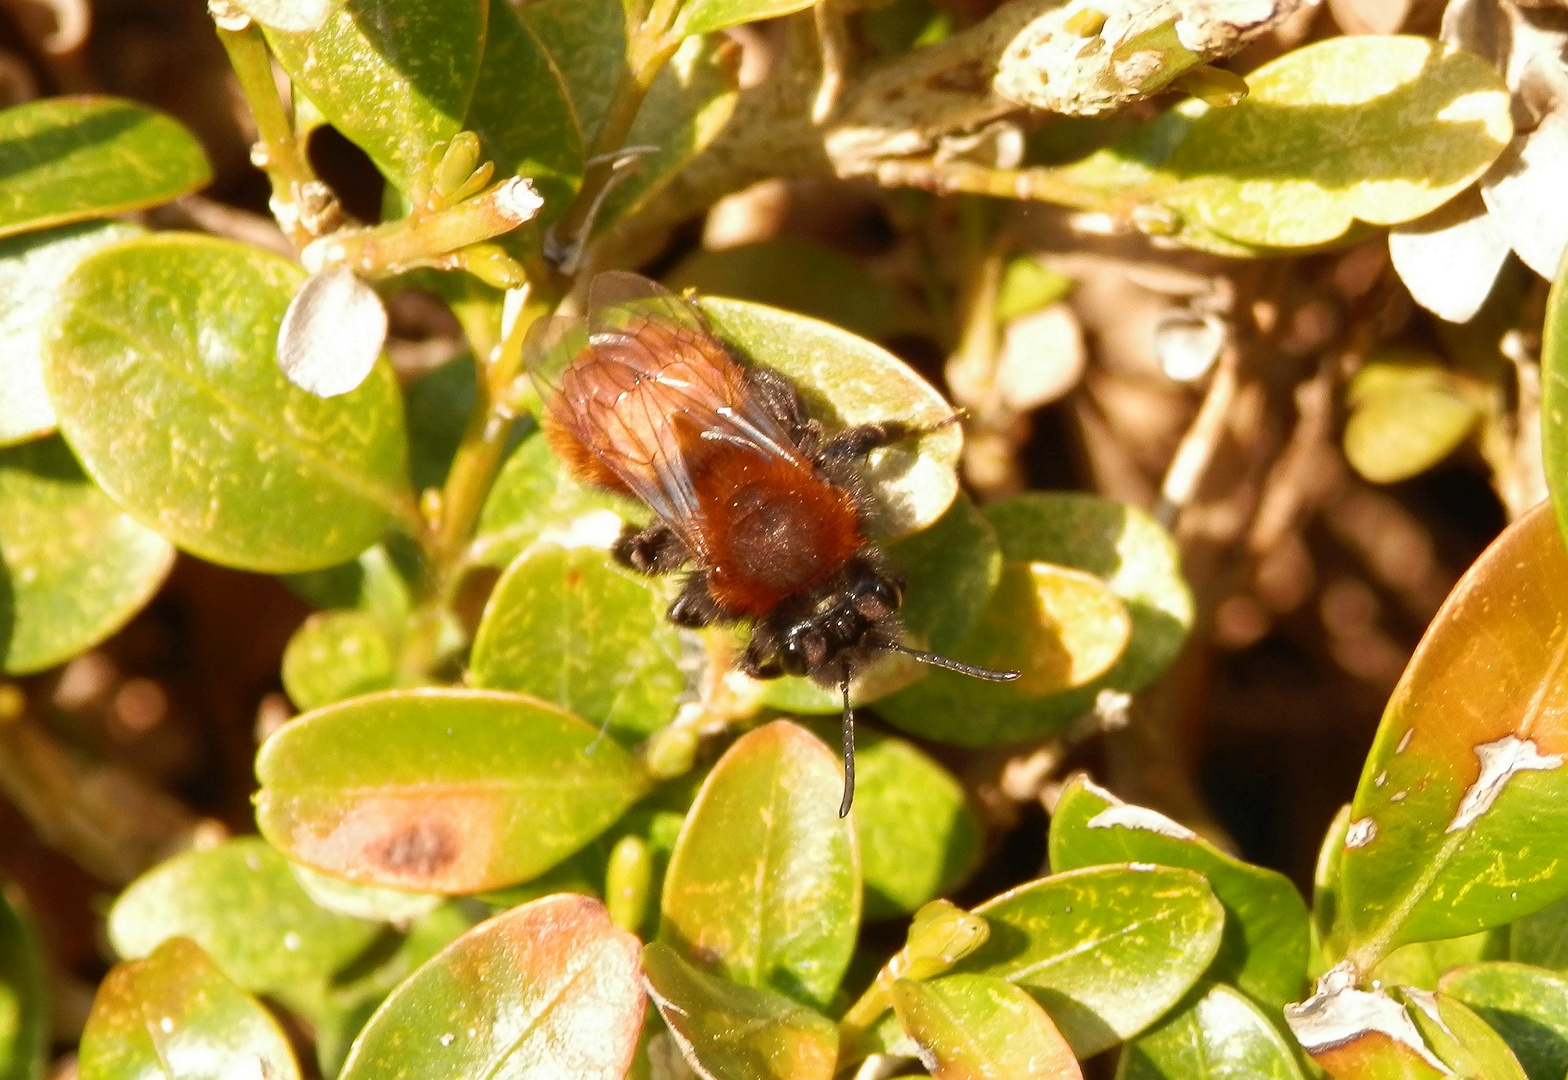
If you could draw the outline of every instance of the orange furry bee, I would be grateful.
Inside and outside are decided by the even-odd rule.
[[[543,432],[572,473],[584,482],[639,499],[657,515],[654,523],[639,530],[628,525],[613,548],[614,558],[643,573],[660,574],[688,568],[687,581],[666,615],[676,625],[691,628],[751,622],[750,638],[738,667],[754,679],[800,674],[843,692],[845,790],[839,815],[848,814],[855,784],[850,678],[879,653],[894,652],[980,678],[1006,682],[1019,673],[991,671],[908,648],[899,641],[903,580],[866,534],[867,493],[858,471],[869,451],[928,431],[896,421],[859,425],[832,435],[808,415],[796,386],[774,370],[741,361],[716,339],[695,307],[635,273],[606,272],[592,279],[586,319],[556,318],[534,329],[526,348],[531,370],[545,397]]]

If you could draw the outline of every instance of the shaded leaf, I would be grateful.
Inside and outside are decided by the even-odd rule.
[[[355,560],[320,570],[285,575],[282,579],[289,588],[313,606],[323,609],[350,608],[371,614],[376,618],[384,633],[390,636],[400,634],[406,625],[412,606],[409,581],[410,568],[402,566],[387,545],[377,545],[365,550]]]
[[[44,1075],[48,1063],[51,1039],[47,982],[42,956],[30,920],[26,915],[20,892],[7,887],[0,890],[0,1080],[36,1080]]]
[[[1561,768],[1568,745],[1565,657],[1568,645],[1568,556],[1544,503],[1513,523],[1467,572],[1434,619],[1390,699],[1355,795],[1342,863],[1342,895],[1353,957],[1364,963],[1405,942],[1453,937],[1512,921],[1564,895],[1568,882],[1553,874],[1568,826],[1568,774]]]
[[[604,830],[645,790],[647,782],[635,760],[611,740],[598,739],[595,727],[548,704],[521,695],[451,689],[396,691],[358,698],[309,713],[284,726],[264,744],[257,758],[257,819],[261,832],[294,860],[353,881],[413,891],[456,893],[480,891],[530,879],[555,865]]]
[[[1224,985],[1209,985],[1185,1005],[1133,1041],[1123,1050],[1116,1080],[1301,1080],[1302,1073],[1289,1042],[1246,996]]]
[[[741,985],[706,973],[684,962],[675,950],[657,941],[643,948],[643,963],[652,997],[688,1063],[704,1080],[830,1080],[839,1050],[836,1026],[823,1015],[769,990]]]
[[[843,779],[836,755],[803,728],[777,720],[743,736],[732,745],[706,779],[688,815],[671,858],[663,886],[659,938],[692,964],[746,986],[768,988],[820,1009],[830,1001],[848,965],[858,927],[861,903],[858,850],[851,822],[837,816]]]
[[[1048,685],[1052,655],[1031,659],[1030,664],[1046,664],[1040,675],[1020,689],[1016,684],[990,684],[940,670],[879,704],[878,711],[901,729],[930,738],[967,745],[986,745],[1042,736],[1094,707],[1100,692],[1133,693],[1163,671],[1182,644],[1193,617],[1192,599],[1181,574],[1178,551],[1168,533],[1141,510],[1089,495],[1030,493],[988,506],[984,514],[997,533],[1004,559],[1014,563],[1041,563],[1081,571],[1102,580],[1125,607],[1132,633],[1114,666],[1082,687],[1030,698],[1028,686]],[[988,666],[1030,660],[1020,655],[1018,622],[985,617],[967,640],[949,652],[954,658]],[[992,612],[1022,605],[1028,595],[1000,588],[994,593]],[[1093,643],[1102,630],[1098,619],[1083,631]]]
[[[1400,992],[1417,1027],[1433,1050],[1455,1075],[1493,1080],[1526,1080],[1525,1073],[1502,1038],[1468,1007],[1449,995],[1404,988]]]
[[[173,564],[174,550],[167,541],[127,516],[88,479],[62,440],[52,437],[0,450],[0,653],[6,673],[34,672],[69,659],[115,632],[152,598]]]
[[[266,37],[279,64],[333,126],[365,150],[378,167],[405,193],[411,191],[434,147],[459,132],[478,81],[486,27],[487,0],[350,0],[334,5],[319,29],[295,33],[268,27]]]
[[[216,847],[186,852],[163,862],[132,883],[117,900],[108,917],[108,932],[115,951],[124,960],[140,960],[172,938],[190,938],[238,985],[254,994],[281,991],[331,975],[364,951],[381,928],[377,923],[336,914],[317,906],[297,883],[284,856],[258,837],[232,839]]]
[[[435,955],[389,995],[358,1036],[340,1075],[343,1080],[406,1077],[570,1076],[584,1080],[621,1080],[631,1062],[645,1009],[637,939],[614,926],[599,901],[575,895],[557,895],[527,903],[476,926]]]
[[[523,22],[543,48],[560,75],[586,145],[591,145],[598,133],[624,67],[625,43],[625,13],[619,0],[534,0],[519,11]]]
[[[406,424],[408,433],[410,478],[416,491],[443,486],[475,403],[477,394],[477,376],[472,353],[465,353],[425,373],[405,387]]]
[[[1435,357],[1408,349],[1388,349],[1373,354],[1351,380],[1345,396],[1352,411],[1344,432],[1344,454],[1358,473],[1375,483],[1390,483],[1407,479],[1431,468],[1459,446],[1483,417],[1477,396]]]
[[[154,1076],[171,1080],[206,1080],[218,1077],[265,1077],[269,1080],[298,1080],[300,1073],[285,1036],[266,1009],[239,989],[187,938],[172,938],[145,959],[115,966],[100,986],[82,1035],[78,1058],[78,1073],[82,1080],[122,1080],[126,1077]]]
[[[290,260],[231,242],[187,234],[167,233],[130,241],[87,258],[66,280],[47,341],[46,380],[62,431],[94,480],[132,516],[193,553],[222,564],[276,572],[319,568],[352,558],[376,541],[395,518],[411,521],[399,392],[390,368],[382,363],[358,391],[325,401],[289,385],[272,358],[279,322],[304,273]]]
[[[672,720],[686,680],[680,669],[681,642],[677,629],[663,617],[678,582],[636,574],[615,564],[605,546],[561,546],[537,542],[518,556],[494,587],[475,637],[470,664],[474,686],[526,693],[554,703],[626,740],[642,738]],[[613,541],[620,525],[611,517],[602,540]]]
[[[1305,983],[1308,940],[1308,911],[1292,883],[1280,874],[1230,857],[1177,823],[1152,810],[1126,804],[1079,776],[1067,783],[1051,817],[1049,840],[1050,864],[1056,873],[1091,865],[1138,861],[1191,869],[1203,874],[1227,913],[1220,949],[1208,973],[1209,979],[1229,981],[1274,1009],[1299,998]]]
[[[904,1029],[925,1052],[921,1055],[935,1080],[1081,1080],[1082,1073],[1069,1047],[1044,1010],[1026,993],[1001,979],[976,975],[954,975],[927,981],[898,980],[892,987],[893,1006]]]
[[[1507,930],[1499,928],[1460,937],[1427,942],[1413,942],[1395,949],[1372,969],[1370,979],[1385,986],[1397,985],[1425,990],[1438,990],[1441,978],[1446,971],[1457,966],[1507,957]]]
[[[128,211],[165,202],[200,188],[211,179],[211,169],[198,141],[185,127],[164,113],[125,99],[92,96],[54,97],[0,110],[0,236]]]
[[[1089,868],[1043,878],[1012,889],[974,909],[992,928],[987,942],[959,964],[958,971],[996,976],[1023,987],[1043,1006],[1081,1060],[1135,1035],[1161,1016],[1191,988],[1216,955],[1224,928],[1224,910],[1202,877],[1193,871],[1142,865]]]
[[[1456,968],[1443,976],[1441,991],[1466,1004],[1508,1044],[1529,1080],[1559,1080],[1568,1074],[1568,980],[1530,965],[1494,961]]]
[[[68,226],[0,241],[0,446],[21,441],[54,431],[56,418],[44,384],[42,328],[61,284],[81,259],[103,247],[144,233],[139,227],[123,222],[99,222]]]
[[[341,610],[313,614],[291,637],[283,653],[281,675],[286,692],[299,710],[311,710],[356,696],[390,688],[396,679],[396,653],[378,618],[366,612]]]
[[[1508,928],[1509,944],[1508,959],[1541,967],[1560,974],[1568,974],[1568,898],[1564,898],[1514,922]]]
[[[1512,133],[1507,90],[1496,70],[1476,56],[1426,38],[1410,36],[1336,37],[1293,50],[1248,75],[1248,97],[1233,108],[1211,109],[1199,117],[1164,165],[1177,182],[1159,201],[1214,231],[1244,244],[1298,247],[1322,244],[1344,235],[1356,221],[1385,225],[1413,220],[1436,208],[1474,182],[1505,148]]]

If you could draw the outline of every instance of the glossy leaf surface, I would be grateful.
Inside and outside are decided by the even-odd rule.
[[[774,991],[738,984],[702,971],[685,962],[675,950],[659,941],[643,947],[643,965],[653,999],[689,1065],[706,1080],[830,1080],[839,1051],[836,1026],[822,1015]]]
[[[262,833],[293,859],[348,880],[413,891],[456,893],[481,891],[529,879],[552,867],[604,830],[646,789],[646,779],[636,762],[612,740],[599,739],[597,728],[548,704],[521,695],[451,689],[398,691],[358,698],[313,712],[284,726],[263,745],[257,761],[257,819]]]
[[[1505,962],[1491,962],[1458,967],[1443,976],[1440,989],[1468,1006],[1507,1043],[1529,1080],[1558,1080],[1568,1074],[1568,979],[1529,965]]]
[[[425,963],[387,998],[357,1039],[341,1073],[341,1080],[431,1077],[468,1078],[569,1076],[586,1080],[621,1080],[631,1062],[646,1003],[639,975],[639,945],[635,937],[616,928],[597,900],[563,893],[527,903],[474,927]]]
[[[298,1080],[300,1073],[285,1036],[267,1010],[232,983],[189,939],[173,938],[144,959],[115,966],[100,986],[80,1042],[78,1071],[82,1080],[123,1080],[128,1077],[156,1076],[163,1080],[213,1080],[220,1077],[265,1077],[269,1080]]]
[[[471,658],[472,681],[479,687],[523,692],[554,703],[626,740],[644,737],[671,720],[687,680],[679,668],[681,645],[678,630],[663,617],[678,580],[653,578],[619,567],[603,546],[563,547],[545,543],[532,545],[509,566],[492,593],[476,635]],[[619,523],[610,518],[604,539],[614,541]]]
[[[94,96],[47,98],[0,110],[0,236],[94,217],[107,216],[165,202],[204,186],[212,172],[199,143],[187,129],[166,114],[129,100]]]
[[[1086,1058],[1140,1032],[1174,1005],[1195,983],[1219,950],[1225,911],[1200,875],[1188,870],[1152,867],[1132,868],[1115,866],[1090,868],[1057,875],[1017,887],[973,909],[991,925],[988,941],[959,964],[958,971],[996,976],[1021,986],[1042,1004],[1079,1058]]]
[[[1124,1048],[1116,1080],[1301,1080],[1303,1075],[1290,1045],[1281,1033],[1246,996],[1224,985],[1212,985]]]
[[[988,1080],[1080,1080],[1082,1074],[1074,1055],[1046,1012],[1027,993],[1002,979],[975,975],[954,975],[927,981],[900,980],[891,987],[895,1013],[907,1033],[925,1052],[921,1055],[935,1080],[968,1080],[982,1076]]]
[[[326,401],[290,385],[272,360],[279,320],[304,274],[295,263],[250,247],[189,234],[167,233],[128,242],[87,258],[67,279],[48,339],[46,381],[63,433],[94,480],[132,516],[192,553],[222,564],[275,572],[311,569],[351,559],[376,541],[395,517],[410,517],[401,403],[394,376],[383,362],[356,391]]]
[[[0,446],[21,441],[54,431],[56,418],[44,384],[41,330],[61,283],[83,258],[104,246],[143,234],[139,227],[121,221],[74,225],[0,241]]]
[[[258,993],[286,990],[331,975],[359,955],[379,932],[379,923],[338,915],[315,904],[296,881],[285,858],[262,839],[249,837],[230,840],[216,847],[186,852],[163,862],[133,882],[117,900],[108,918],[108,934],[118,956],[129,961],[145,958],[165,941],[178,937],[194,940],[222,971],[247,991]]]
[[[1542,384],[1541,435],[1545,477],[1561,534],[1568,539],[1568,268],[1561,268],[1548,294],[1540,359]]]
[[[659,938],[691,963],[743,985],[774,990],[809,1005],[824,1008],[839,985],[854,946],[861,908],[860,866],[852,823],[837,816],[843,775],[836,755],[806,730],[786,721],[776,721],[746,734],[732,745],[706,779],[685,821],[664,881]]]
[[[1365,35],[1333,38],[1293,50],[1247,75],[1248,97],[1232,108],[1213,108],[1197,119],[1165,165],[1178,182],[1160,200],[1208,229],[1244,244],[1295,247],[1321,244],[1343,236],[1357,221],[1386,226],[1414,219],[1441,205],[1476,180],[1506,147],[1512,134],[1507,93],[1500,76],[1480,57],[1421,37]]]
[[[1435,1053],[1455,1075],[1496,1080],[1526,1080],[1526,1075],[1504,1040],[1474,1012],[1455,998],[1443,992],[1433,993],[1407,989],[1399,992],[1407,1001],[1407,1009],[1421,1034]]]
[[[1452,937],[1511,921],[1558,898],[1568,887],[1552,869],[1568,836],[1568,772],[1562,768],[1568,748],[1568,558],[1548,507],[1543,503],[1512,524],[1472,566],[1437,614],[1390,699],[1353,802],[1342,864],[1342,895],[1355,955],[1374,957],[1402,942]]]
[[[1292,883],[1281,874],[1230,857],[1174,821],[1149,809],[1126,804],[1079,776],[1066,786],[1052,815],[1049,838],[1050,864],[1056,873],[1087,866],[1130,861],[1188,868],[1203,874],[1226,911],[1225,933],[1208,978],[1229,981],[1275,1009],[1299,998],[1304,987],[1308,944],[1308,911]]]
[[[435,146],[459,132],[478,81],[487,19],[487,0],[441,0],[431,3],[408,0],[351,0],[333,5],[319,29],[294,33],[268,28],[267,39],[280,65],[333,125],[362,148],[400,189],[409,192]]]
[[[877,710],[902,729],[930,738],[967,745],[989,745],[1045,735],[1092,708],[1101,691],[1135,692],[1159,674],[1179,650],[1193,617],[1192,598],[1181,575],[1178,552],[1168,533],[1140,510],[1091,495],[1031,493],[993,504],[984,511],[999,540],[1003,558],[1012,564],[1045,564],[1079,571],[1101,580],[1124,608],[1132,629],[1119,658],[1109,670],[1080,687],[1031,698],[1028,687],[1048,687],[1053,673],[1073,670],[1059,661],[1069,654],[1059,644],[1031,665],[1044,665],[1023,685],[986,683],[942,670],[880,703]],[[1006,666],[1031,659],[1018,655],[1020,640],[1049,644],[1054,620],[1046,599],[1027,606],[1028,593],[998,587],[989,608],[967,640],[949,652],[954,658],[987,666]],[[1091,603],[1079,607],[1063,605],[1063,613],[1077,610],[1085,620],[1081,641],[1103,643],[1115,617],[1106,605]]]
[[[48,989],[43,959],[31,922],[23,909],[20,892],[5,887],[0,893],[0,1080],[33,1080],[44,1075],[49,1056],[51,1040]]]
[[[0,653],[6,673],[33,672],[64,661],[110,636],[150,600],[173,564],[174,550],[167,541],[127,516],[83,472],[62,440],[52,437],[0,450]]]

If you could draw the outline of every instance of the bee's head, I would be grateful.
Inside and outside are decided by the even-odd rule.
[[[897,614],[903,600],[902,578],[885,568],[877,556],[856,555],[825,587],[785,604],[755,625],[742,665],[747,674],[764,679],[785,675],[806,676],[826,686],[837,686],[872,653],[882,650],[898,635]]]

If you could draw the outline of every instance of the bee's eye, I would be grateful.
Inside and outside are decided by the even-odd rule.
[[[871,579],[860,583],[855,587],[851,601],[856,611],[867,618],[875,619],[885,617],[897,611],[903,601],[902,591],[896,582],[884,579]]]

